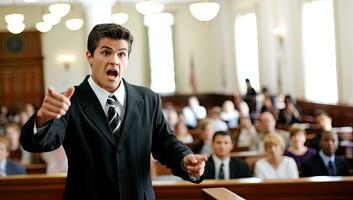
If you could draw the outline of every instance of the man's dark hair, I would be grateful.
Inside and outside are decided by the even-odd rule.
[[[246,83],[250,83],[250,81],[247,77],[245,80]]]
[[[230,136],[232,143],[235,141],[233,141],[233,137],[231,133],[232,132],[226,131],[218,131],[214,133],[212,141],[214,142],[216,137],[219,136]]]
[[[99,24],[95,26],[94,27],[89,34],[88,38],[87,47],[88,51],[93,55],[99,41],[103,38],[108,38],[116,40],[126,40],[128,44],[128,54],[129,56],[131,52],[131,48],[133,41],[133,37],[128,29],[120,25],[112,23],[107,23],[103,24]]]

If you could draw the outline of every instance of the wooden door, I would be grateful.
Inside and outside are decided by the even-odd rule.
[[[43,76],[43,60],[41,48],[41,40],[39,32],[25,32],[18,35],[14,35],[9,33],[0,33],[0,43],[2,48],[0,48],[0,103],[4,103],[11,107],[20,106],[28,102],[34,104],[35,106],[39,106],[44,95]]]

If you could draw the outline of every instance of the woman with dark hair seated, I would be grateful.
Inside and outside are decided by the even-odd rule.
[[[306,134],[305,130],[299,127],[292,127],[290,131],[290,145],[286,150],[284,154],[285,155],[289,157],[291,157],[295,160],[299,170],[300,170],[301,166],[302,163],[307,160],[316,155],[316,150],[312,148],[304,146],[306,139]]]

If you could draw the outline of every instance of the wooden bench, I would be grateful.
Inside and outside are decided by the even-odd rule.
[[[182,199],[195,200],[203,199],[202,193],[202,189],[208,188],[223,187],[233,192],[246,199],[259,199],[264,200],[269,199],[273,200],[280,199],[298,200],[305,199],[312,199],[321,200],[325,199],[329,200],[336,199],[352,199],[353,195],[353,177],[313,177],[311,178],[288,179],[278,180],[261,180],[256,178],[225,180],[208,180],[204,181],[200,184],[195,184],[183,181],[153,181],[153,185],[157,199],[162,200]],[[66,179],[65,174],[57,174],[53,175],[29,175],[6,177],[0,178],[0,199],[13,200],[58,200],[62,198]]]

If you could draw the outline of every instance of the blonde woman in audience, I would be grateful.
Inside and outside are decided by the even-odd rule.
[[[300,169],[303,162],[311,158],[316,155],[316,150],[312,148],[304,146],[306,139],[306,134],[305,130],[299,127],[292,127],[290,130],[290,145],[286,150],[284,154],[285,155],[292,158],[296,161],[297,166],[300,172]]]
[[[179,121],[175,126],[175,135],[177,139],[186,144],[187,143],[191,143],[193,142],[193,138],[191,134],[188,131],[187,127],[183,121]]]
[[[285,146],[283,139],[278,133],[271,133],[266,135],[264,139],[265,148],[266,152],[266,157],[259,160],[255,163],[255,170],[254,172],[256,177],[264,179],[277,179],[294,178],[298,178],[298,171],[297,166],[293,158],[288,157],[283,155]]]
[[[251,143],[252,140],[256,137],[257,133],[257,132],[255,128],[252,124],[248,116],[241,116],[239,119],[239,125],[240,131],[238,137],[237,147],[249,147]]]
[[[240,113],[236,110],[234,105],[232,101],[228,100],[227,100],[223,102],[222,107],[222,111],[220,114],[220,116],[222,120],[227,122],[229,128],[234,128],[238,126],[239,114]]]

